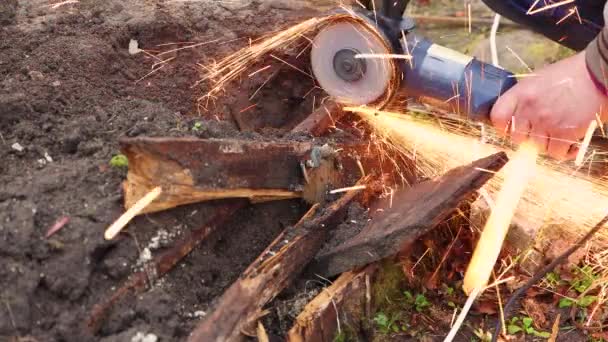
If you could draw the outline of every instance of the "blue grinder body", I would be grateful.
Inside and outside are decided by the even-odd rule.
[[[499,97],[517,83],[513,73],[464,55],[450,49],[439,46],[426,39],[415,36],[411,33],[406,36],[407,45],[401,48],[412,56],[411,60],[402,62],[403,78],[401,86],[409,96],[417,98],[421,102],[433,105],[461,115],[472,121],[489,122],[491,109]]]
[[[458,114],[472,121],[483,122],[490,122],[490,113],[499,96],[515,85],[517,81],[513,73],[450,49],[438,45],[423,37],[416,35],[414,31],[415,25],[413,21],[406,17],[397,16],[392,17],[367,13],[367,17],[391,45],[394,53],[412,56],[410,60],[396,60],[402,73],[400,83],[400,87],[405,90],[407,95],[416,98],[421,102],[445,109]]]

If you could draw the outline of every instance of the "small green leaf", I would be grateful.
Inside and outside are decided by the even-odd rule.
[[[518,326],[513,324],[509,324],[507,327],[507,331],[509,335],[513,335],[518,333],[522,331],[522,328]]]
[[[202,127],[202,123],[197,121],[197,122],[194,123],[192,130],[195,131],[199,131]]]
[[[452,308],[456,308],[456,304],[454,302],[450,301],[448,301],[447,305]]]
[[[446,293],[448,296],[452,296],[454,293],[454,288],[450,287],[451,286],[446,286]]]
[[[373,320],[379,327],[384,327],[388,326],[389,320],[387,316],[384,313],[380,312],[375,316]]]
[[[551,335],[551,333],[547,332],[541,332],[534,330],[533,329],[532,333],[534,336],[544,338],[549,338]]]
[[[417,294],[415,300],[416,311],[420,312],[431,305],[431,304],[424,295],[420,294]]]
[[[577,301],[577,305],[584,308],[589,306],[597,300],[597,296],[584,296],[579,300]]]
[[[524,327],[529,328],[527,327],[531,327],[533,322],[532,318],[528,317],[524,317],[522,320]]]
[[[559,300],[558,307],[561,308],[567,308],[572,307],[572,306],[574,303],[571,299],[567,298],[562,298]]]
[[[550,285],[555,285],[559,284],[560,280],[561,280],[558,274],[554,272],[549,272],[545,277],[547,281]]]
[[[110,161],[110,166],[114,167],[115,168],[124,168],[128,167],[128,159],[125,155],[121,154],[117,154],[112,157]]]
[[[404,295],[406,299],[408,302],[412,302],[414,298],[411,292],[409,291],[404,291]]]

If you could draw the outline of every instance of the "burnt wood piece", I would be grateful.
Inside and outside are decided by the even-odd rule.
[[[366,267],[360,271],[344,273],[329,286],[321,291],[312,301],[307,304],[303,310],[297,317],[294,324],[288,333],[286,341],[291,342],[332,342],[337,334],[338,320],[343,324],[347,322],[349,326],[360,326],[370,314],[365,310],[370,299],[365,296],[372,290],[366,287],[366,277],[370,285],[379,265],[375,263]]]
[[[162,187],[162,194],[141,213],[150,213],[175,207],[181,205],[216,199],[231,198],[247,198],[256,202],[313,196],[325,192],[327,187],[339,188],[351,185],[362,176],[357,159],[368,169],[373,169],[380,163],[378,155],[373,153],[363,144],[333,144],[330,149],[339,151],[330,156],[313,156],[321,147],[310,142],[266,142],[231,139],[163,138],[122,138],[120,142],[122,151],[129,158],[129,172],[123,185],[125,193],[125,207],[129,207],[157,185]],[[316,171],[323,169],[325,174],[317,180],[322,183],[307,184],[302,168],[304,162],[314,159],[334,159],[336,163],[330,163],[330,168],[307,169],[312,180]],[[306,187],[317,187],[313,192]]]
[[[326,207],[315,206],[295,225],[284,230],[266,249],[243,273],[239,279],[226,290],[218,302],[212,314],[198,324],[187,341],[240,341],[243,337],[241,332],[247,323],[253,321],[258,318],[263,307],[292,282],[315,255],[323,244],[329,230],[345,216],[348,205],[360,191],[350,191]]]
[[[307,133],[315,137],[324,135],[330,128],[335,127],[336,122],[340,120],[344,116],[346,112],[342,110],[339,105],[332,101],[323,104],[295,127],[290,131],[293,133]]]
[[[317,274],[325,277],[329,277],[379,260],[397,253],[405,246],[427,233],[444,220],[465,200],[472,198],[477,190],[482,186],[499,170],[505,165],[508,159],[505,153],[501,152],[479,160],[469,165],[456,168],[435,179],[420,183],[411,188],[402,188],[395,193],[392,199],[392,208],[389,203],[390,199],[383,199],[373,204],[370,211],[372,215],[371,220],[359,234],[328,252],[317,256],[307,269],[307,274]]]

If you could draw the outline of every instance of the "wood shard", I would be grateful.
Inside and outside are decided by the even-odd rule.
[[[367,291],[366,280],[373,276],[378,268],[378,264],[372,264],[360,271],[344,273],[328,287],[324,289],[310,302],[306,306],[296,319],[295,323],[288,333],[287,342],[333,341],[338,330],[339,322],[348,322],[350,327],[361,324],[366,319],[366,295]]]
[[[162,191],[161,187],[156,187],[153,189],[138,200],[124,213],[105,231],[104,236],[105,240],[110,240],[114,238],[132,219],[140,213],[144,211],[146,207],[150,205],[156,198],[161,195]]]
[[[480,170],[498,171],[504,166],[508,159],[505,153],[501,152],[479,160],[469,165],[456,168],[436,179],[418,184],[411,188],[403,188],[395,192],[392,202],[392,207],[388,206],[390,199],[384,199],[375,203],[371,208],[372,217],[368,225],[356,236],[333,249],[319,256],[310,264],[307,273],[312,274],[317,274],[327,277],[339,274],[395,254],[405,245],[414,241],[431,230],[440,223],[461,204],[464,200],[472,198],[477,190],[495,174]]]
[[[266,249],[245,271],[237,281],[222,295],[212,314],[200,323],[189,337],[189,341],[236,341],[241,339],[241,331],[246,323],[251,321],[251,317],[256,317],[261,309],[281,291],[286,288],[316,254],[324,242],[330,228],[337,224],[344,216],[348,206],[358,193],[358,191],[351,191],[324,208],[315,210],[317,205],[295,225],[286,229]]]

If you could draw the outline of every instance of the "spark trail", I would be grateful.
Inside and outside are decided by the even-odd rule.
[[[608,183],[600,179],[596,179],[574,171],[566,166],[545,160],[539,160],[539,165],[522,197],[515,214],[515,218],[521,218],[536,231],[538,239],[548,240],[563,237],[571,240],[580,237],[602,219],[608,209]],[[503,150],[512,157],[514,151],[491,144],[482,143],[469,132],[443,128],[435,122],[422,121],[411,116],[392,112],[384,112],[362,107],[349,107],[344,109],[356,113],[371,125],[378,135],[391,142],[395,148],[415,161],[420,172],[428,176],[436,176],[447,170]],[[504,170],[496,175],[485,187],[491,197],[495,198],[504,182]],[[603,244],[608,242],[608,230],[604,229],[597,234],[596,240]],[[545,237],[545,229],[550,236]]]

